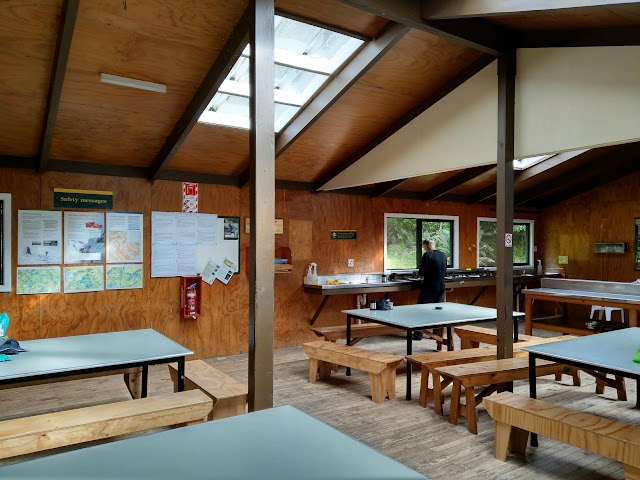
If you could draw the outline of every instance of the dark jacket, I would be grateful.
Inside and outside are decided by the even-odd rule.
[[[447,267],[447,258],[445,254],[438,250],[431,250],[424,253],[419,271],[419,274],[424,277],[422,288],[422,291],[434,292],[441,293],[445,291],[445,281],[444,279]]]

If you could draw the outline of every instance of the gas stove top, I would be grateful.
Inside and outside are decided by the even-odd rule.
[[[461,279],[484,278],[495,278],[495,272],[491,271],[477,270],[471,270],[467,271],[450,271],[445,275],[445,279],[454,279],[452,280]]]

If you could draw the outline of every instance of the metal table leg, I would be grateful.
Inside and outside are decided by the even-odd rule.
[[[517,343],[518,341],[518,317],[513,317],[514,334],[513,339],[514,337],[514,343]]]
[[[411,400],[411,374],[412,368],[411,363],[407,360],[406,371],[406,400]],[[412,355],[412,340],[413,330],[407,330],[407,355]]]
[[[535,354],[529,351],[529,374],[530,394],[530,398],[537,399],[536,371]],[[538,447],[538,438],[537,434],[532,432],[531,437],[530,443],[532,447]]]
[[[177,388],[178,392],[184,391],[185,387],[184,382],[185,384],[185,357],[178,358],[177,384]]]
[[[346,341],[346,345],[350,347],[351,341],[351,315],[347,315],[347,322]],[[346,369],[346,375],[349,376],[351,375],[351,370],[348,366]]]
[[[453,351],[454,348],[453,343],[452,331],[452,327],[448,326],[447,328],[446,326],[447,338],[447,350],[449,351]]]
[[[141,394],[141,398],[145,398],[147,397],[148,375],[148,365],[144,365],[142,368],[142,379]]]

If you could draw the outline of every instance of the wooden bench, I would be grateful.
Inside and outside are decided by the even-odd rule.
[[[546,402],[507,392],[504,392],[492,397],[483,399],[483,403],[488,413],[496,422],[496,458],[502,461],[506,461],[508,451],[515,453],[525,453],[529,432],[535,433],[600,455],[624,463],[625,479],[640,479],[640,427],[620,423],[595,415],[576,411]]]
[[[361,370],[369,373],[370,384],[372,400],[376,403],[382,403],[387,395],[391,399],[395,399],[396,370],[405,360],[401,357],[384,353],[361,349],[356,347],[336,344],[331,342],[320,341],[303,344],[303,350],[309,358],[309,382],[314,384],[318,375],[323,380],[329,380],[333,364]]]
[[[359,324],[351,324],[351,330],[352,346],[364,338],[383,335],[402,334],[407,334],[404,330],[375,323],[363,323]],[[346,325],[337,325],[339,326],[317,327],[311,327],[312,331],[318,336],[323,338],[328,341],[334,342],[337,340],[346,340]],[[442,344],[445,343],[441,329],[436,329],[439,331],[439,335],[427,330],[421,331],[425,334],[437,341],[438,350],[442,349]]]
[[[468,431],[477,435],[477,413],[476,406],[481,403],[483,398],[495,392],[500,384],[520,380],[528,379],[528,357],[520,357],[460,365],[456,365],[437,368],[435,371],[446,380],[453,381],[449,421],[456,426],[460,415],[467,417]],[[536,376],[567,373],[573,376],[573,385],[580,386],[580,380],[577,370],[573,367],[542,360],[536,362]],[[461,392],[463,386],[465,390],[466,405],[461,404]],[[442,402],[442,398],[436,396],[438,392],[434,388],[434,403]],[[476,397],[474,388],[479,386],[486,386]]]
[[[407,360],[415,367],[419,367],[421,371],[420,406],[426,408],[429,399],[434,397],[434,391],[428,385],[430,376],[435,389],[439,390],[438,396],[442,399],[441,391],[449,385],[450,379],[442,380],[435,370],[440,367],[485,361],[497,359],[497,351],[495,346],[487,346],[456,351],[438,352],[431,352],[407,356]],[[530,342],[520,342],[514,345],[514,357],[520,357],[527,356],[527,352],[522,350],[522,347],[544,343],[550,343],[575,338],[575,336],[561,336],[544,338],[540,337]],[[434,403],[435,412],[442,416],[442,403]]]
[[[494,329],[469,325],[467,326],[455,327],[454,332],[460,337],[461,343],[461,349],[474,348],[478,348],[480,343],[483,343],[491,345],[497,345],[497,331]],[[529,335],[519,334],[518,339],[519,342],[529,342],[541,338]]]
[[[199,390],[205,393],[213,402],[213,408],[208,417],[209,420],[225,418],[245,413],[248,396],[248,387],[244,384],[218,370],[212,366],[201,360],[187,361],[185,367],[185,390]],[[175,392],[177,389],[177,363],[169,364],[169,369]]]
[[[212,402],[208,397],[200,392],[179,392],[89,407],[9,420],[0,422],[0,458],[6,458],[89,442],[145,430],[176,425],[202,422],[211,410]]]

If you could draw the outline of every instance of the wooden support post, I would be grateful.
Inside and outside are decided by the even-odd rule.
[[[250,206],[251,229],[250,244],[249,325],[249,412],[273,407],[273,333],[274,311],[274,274],[273,259],[275,247],[273,223],[275,216],[275,183],[274,84],[274,2],[270,0],[249,0],[250,21],[249,36],[251,46],[250,67]]]
[[[513,250],[511,245],[507,246],[507,234],[513,235],[513,218],[514,174],[513,170],[514,150],[514,120],[515,98],[516,50],[510,50],[498,58],[498,128],[497,151],[497,195],[496,204],[497,222],[496,237],[497,257],[496,261],[497,279],[496,285],[497,327],[498,334],[497,345],[497,355],[499,359],[513,357]]]

